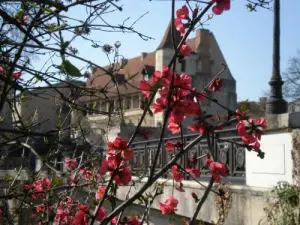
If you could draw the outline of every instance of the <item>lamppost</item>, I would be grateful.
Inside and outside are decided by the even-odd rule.
[[[272,76],[269,82],[270,88],[271,86],[270,95],[268,99],[267,98],[266,107],[266,114],[279,114],[286,113],[287,111],[287,102],[283,99],[282,92],[282,86],[284,83],[282,80],[280,73],[280,0],[273,0],[274,2],[274,19],[273,24],[274,22],[273,33],[273,65]]]

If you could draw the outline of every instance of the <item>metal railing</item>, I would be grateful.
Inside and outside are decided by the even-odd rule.
[[[212,143],[214,151],[214,155],[216,156],[216,161],[221,162],[226,164],[228,168],[228,177],[226,180],[236,183],[245,184],[245,148],[241,146],[242,142],[241,137],[237,134],[237,130],[235,128],[215,132],[212,138]],[[135,154],[131,163],[133,173],[137,176],[146,176],[151,168],[154,155],[157,149],[158,139],[152,140],[132,143],[131,147]],[[208,153],[208,147],[207,140],[202,140],[184,155],[178,163],[184,167],[188,166],[188,162],[194,155],[198,157]],[[164,143],[168,141],[175,141],[173,142],[181,141],[181,136],[171,137],[164,138],[162,147],[156,167],[156,171],[159,171],[171,158],[174,153],[172,152],[167,152],[165,149]],[[200,180],[207,180],[210,176],[208,167],[206,164],[206,157],[198,160],[196,166],[201,170],[201,176]],[[196,138],[198,134],[183,135],[183,144],[187,145]],[[186,179],[190,179],[188,176]]]

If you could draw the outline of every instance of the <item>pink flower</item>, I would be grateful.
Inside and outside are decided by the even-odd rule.
[[[170,196],[170,198],[163,203],[160,203],[160,209],[163,215],[166,214],[175,213],[176,209],[177,210],[176,208],[178,204],[178,200],[176,199],[172,196]]]
[[[116,224],[118,221],[118,217],[114,217],[111,221],[112,224]]]
[[[151,91],[152,87],[147,81],[143,80],[141,80],[140,83],[139,87],[140,87],[142,93],[145,94],[145,98],[149,98],[150,97],[152,92]]]
[[[21,24],[24,24],[25,21],[27,21],[28,17],[29,16],[25,15],[20,18],[16,18],[16,21]]]
[[[174,22],[176,29],[177,30],[180,32],[181,36],[184,36],[185,34],[185,29],[184,24],[183,24],[181,19],[180,18],[176,18]]]
[[[129,220],[127,221],[127,225],[140,225],[141,224],[139,220],[138,216],[136,216],[129,218]]]
[[[217,15],[221,15],[223,12],[224,11],[228,11],[230,8],[230,0],[214,0],[212,1],[216,3],[216,4],[212,9],[213,13]]]
[[[101,200],[104,196],[104,194],[106,190],[107,189],[103,186],[99,186],[97,191],[96,194],[96,198],[97,200]]]
[[[215,162],[210,159],[207,160],[207,166],[208,164],[211,173],[213,177],[216,182],[219,182],[221,178],[221,176],[223,177],[227,177],[227,169],[225,164],[217,162]]]
[[[0,66],[0,74],[2,75],[4,71],[3,67]]]
[[[42,205],[36,205],[35,208],[36,212],[41,213],[43,213],[45,210],[45,206],[41,204]]]
[[[180,182],[184,180],[184,176],[183,175],[180,171],[177,165],[173,165],[171,168],[171,175],[173,179],[177,182]]]
[[[106,213],[104,207],[102,206],[99,210],[98,214],[96,216],[96,221],[101,221],[105,219],[106,217]],[[96,214],[98,209],[98,206],[97,206],[94,211],[94,214]]]
[[[168,127],[168,128],[171,132],[172,134],[179,133],[181,130],[181,128],[179,124],[173,122],[169,122]]]
[[[65,159],[65,166],[69,169],[76,169],[78,165],[78,163],[76,159],[70,159],[69,157]]]
[[[191,53],[191,49],[187,44],[183,44],[180,48],[180,54],[183,56],[189,56]]]
[[[176,11],[176,14],[177,18],[183,19],[187,19],[189,16],[189,12],[188,7],[184,5],[184,6]]]

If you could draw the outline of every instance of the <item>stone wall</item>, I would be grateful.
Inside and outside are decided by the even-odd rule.
[[[231,186],[230,189],[232,198],[224,224],[225,225],[257,225],[261,219],[265,217],[263,209],[267,198],[271,195],[270,189],[264,188],[253,188],[245,186]],[[159,209],[159,202],[163,202],[173,194],[179,201],[177,215],[182,216],[190,217],[192,216],[197,204],[191,196],[192,192],[196,193],[200,199],[204,192],[204,188],[195,182],[193,181],[183,181],[185,192],[180,192],[173,190],[172,181],[168,181],[161,179],[157,182],[165,182],[164,193],[155,199],[152,209]],[[204,205],[197,218],[197,219],[214,224],[218,222],[219,217],[218,210],[221,209],[217,206],[216,195],[212,193],[210,193],[207,200]],[[129,187],[119,187],[118,195],[117,197],[123,200],[128,193]],[[139,183],[137,187],[130,195],[131,196],[136,192],[143,183]],[[159,216],[161,219],[163,215],[159,215],[152,215],[155,217]],[[207,183],[203,182],[203,185],[207,186]],[[149,193],[153,188],[149,188]]]
[[[293,180],[295,184],[300,185],[300,129],[296,129],[294,130],[293,130],[291,134],[292,134],[292,152],[293,168],[292,172]]]

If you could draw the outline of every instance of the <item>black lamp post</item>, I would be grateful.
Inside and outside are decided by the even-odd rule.
[[[280,73],[280,0],[273,0],[274,2],[274,19],[273,42],[273,68],[271,80],[270,79],[269,84],[271,88],[270,92],[270,96],[267,100],[266,105],[266,114],[279,114],[286,113],[287,111],[287,102],[283,99],[282,92],[282,86],[284,83],[282,80]]]

